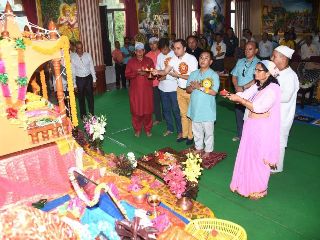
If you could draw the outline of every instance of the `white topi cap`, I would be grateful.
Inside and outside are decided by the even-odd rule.
[[[286,46],[282,45],[280,46],[279,46],[276,48],[274,50],[279,52],[286,56],[287,58],[291,59],[293,54],[295,51],[292,49]]]
[[[136,42],[135,45],[135,50],[140,50],[144,49],[144,44],[140,42]]]
[[[151,44],[155,42],[158,42],[160,40],[156,37],[151,37],[149,40],[149,44]]]
[[[275,63],[269,60],[263,60],[258,63],[262,63],[268,70],[273,77],[275,77],[279,74],[279,70],[276,66]]]

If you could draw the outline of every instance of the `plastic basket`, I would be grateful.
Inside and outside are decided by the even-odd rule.
[[[208,218],[200,219],[193,220],[186,226],[185,230],[199,240],[246,240],[247,236],[246,231],[239,225],[232,222],[220,219]],[[212,230],[215,230],[218,234],[214,237],[212,234]]]

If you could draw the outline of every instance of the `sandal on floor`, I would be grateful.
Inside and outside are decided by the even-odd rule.
[[[32,206],[38,209],[42,209],[45,205],[47,203],[47,199],[42,199],[37,202],[33,203],[32,202]]]

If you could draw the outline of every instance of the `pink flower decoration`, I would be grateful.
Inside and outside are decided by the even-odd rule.
[[[177,198],[181,198],[182,194],[185,192],[186,188],[186,183],[185,176],[180,165],[172,165],[164,178],[165,181],[168,185],[171,192],[176,195]]]
[[[20,77],[25,77],[26,75],[26,67],[25,63],[19,63],[18,66],[18,73]]]
[[[168,216],[165,213],[160,215],[159,216],[152,220],[153,227],[155,227],[160,233],[165,231],[170,225],[171,223]]]
[[[118,200],[120,199],[119,195],[119,191],[115,184],[113,183],[109,183],[108,186],[109,186],[112,193]]]
[[[18,99],[22,101],[26,100],[25,99],[27,88],[27,86],[20,86],[18,90]]]
[[[3,60],[0,60],[0,73],[5,73],[6,69],[5,71],[5,65]]]
[[[151,189],[156,189],[162,186],[162,184],[157,180],[156,180],[150,185]]]
[[[135,183],[131,184],[128,186],[128,191],[133,192],[137,192],[141,190],[141,186],[139,184]]]

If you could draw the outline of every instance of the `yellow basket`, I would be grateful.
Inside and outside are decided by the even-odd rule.
[[[192,220],[185,228],[185,230],[199,240],[246,240],[247,236],[246,231],[240,226],[232,222],[220,219],[209,218],[200,219]],[[219,233],[215,237],[211,234],[213,229]]]

